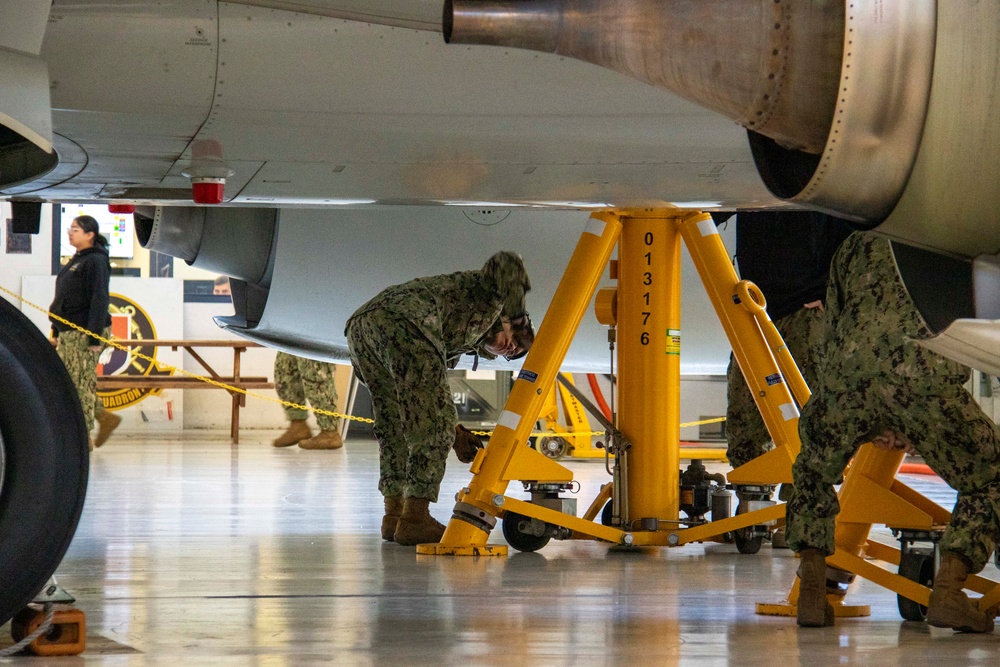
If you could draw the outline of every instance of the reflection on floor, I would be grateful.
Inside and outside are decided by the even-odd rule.
[[[299,665],[317,663],[352,665],[735,665],[877,665],[881,667],[998,664],[1000,636],[963,636],[899,620],[895,596],[865,581],[857,584],[850,600],[872,605],[871,618],[839,621],[835,628],[798,630],[791,619],[755,616],[754,602],[781,600],[793,580],[797,562],[790,551],[765,547],[755,556],[740,556],[732,545],[696,545],[647,553],[617,553],[592,542],[552,542],[539,553],[481,560],[416,556],[413,549],[382,542],[378,535],[382,509],[377,482],[377,447],[372,440],[351,440],[339,451],[276,450],[266,444],[277,433],[249,431],[243,444],[230,448],[223,433],[131,441],[118,436],[93,455],[89,496],[79,532],[59,573],[59,583],[76,595],[88,618],[90,647],[84,658],[94,664]],[[584,509],[607,478],[602,461],[570,462],[582,484],[579,503]],[[446,522],[454,493],[470,478],[466,467],[452,457],[435,515]],[[940,482],[910,476],[906,481],[949,506],[955,495]],[[31,663],[78,664],[82,658],[52,658]],[[490,541],[503,541],[498,528]],[[992,564],[985,574],[998,578]]]

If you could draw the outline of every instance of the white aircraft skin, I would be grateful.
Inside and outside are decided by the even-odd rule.
[[[235,172],[226,185],[227,204],[324,206],[370,200],[382,204],[540,204],[559,207],[709,202],[730,208],[780,205],[758,179],[742,128],[677,97],[593,65],[525,51],[446,46],[438,33],[240,4],[179,0],[169,3],[55,2],[40,53],[49,70],[56,146],[73,156],[48,179],[6,192],[52,199],[110,200],[121,197],[176,203],[189,202],[190,181],[180,173],[190,165],[196,141],[218,142],[224,162]],[[404,3],[311,3],[332,13],[340,6],[384,6],[387,14]]]

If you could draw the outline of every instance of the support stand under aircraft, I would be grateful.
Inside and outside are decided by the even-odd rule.
[[[694,542],[723,541],[725,534],[784,519],[784,506],[772,505],[709,522],[700,513],[682,518],[681,485],[677,483],[679,467],[680,243],[684,239],[776,447],[729,474],[729,483],[760,487],[792,482],[791,466],[799,451],[798,408],[809,398],[809,390],[767,313],[764,297],[752,283],[738,279],[710,215],[676,209],[594,213],[576,248],[487,448],[480,451],[471,466],[472,481],[458,494],[454,514],[440,543],[420,545],[417,553],[433,555],[506,555],[507,546],[485,544],[498,516],[505,521],[505,535],[516,534],[509,516],[525,534],[525,551],[540,548],[551,539],[595,539],[626,547],[679,546]],[[573,472],[528,447],[527,440],[560,365],[616,244],[619,248],[616,296],[599,298],[599,319],[618,328],[620,414],[607,442],[615,457],[613,483],[604,487],[582,518],[560,511],[575,505],[557,497],[573,485]],[[910,536],[942,529],[950,513],[895,479],[904,453],[881,451],[866,443],[848,469],[840,495],[836,554],[828,559],[835,580],[852,580],[855,573],[897,593],[901,598],[926,606],[929,598],[928,580],[904,566],[897,575],[865,560],[867,555],[899,566],[901,551],[867,539],[872,525],[879,522]],[[969,577],[968,587],[983,594],[979,607],[986,610],[1000,602],[1000,584],[981,577]],[[781,605],[758,604],[758,613],[794,615],[798,592],[797,580]],[[833,600],[838,616],[868,615],[869,607],[844,605],[845,587]],[[505,496],[508,484],[518,479],[533,493],[531,502]]]

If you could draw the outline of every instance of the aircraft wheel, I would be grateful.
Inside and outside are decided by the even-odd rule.
[[[80,405],[72,381],[50,343],[32,322],[6,300],[0,298],[0,583],[0,625],[4,624],[28,604],[43,587],[61,561],[73,537],[84,503],[89,465],[88,438]]]
[[[899,565],[898,574],[925,586],[932,587],[934,579],[934,558],[930,555],[907,553],[902,556]],[[897,595],[897,603],[900,614],[904,620],[920,622],[926,620],[927,607],[900,595]]]
[[[529,521],[530,519],[522,515],[511,512],[507,512],[504,516],[502,522],[502,529],[504,537],[510,546],[519,551],[524,552],[534,552],[544,547],[550,540],[550,536],[538,536],[522,532],[519,527],[520,521]]]

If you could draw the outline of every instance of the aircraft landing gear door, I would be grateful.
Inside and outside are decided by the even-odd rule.
[[[664,471],[679,470],[680,376],[680,276],[681,239],[677,222],[662,215],[647,218],[637,211],[633,216],[623,218],[618,267],[619,428],[632,444],[628,451],[627,503],[622,506],[624,530],[658,530],[660,522],[675,523],[679,517],[679,485],[664,482]]]

